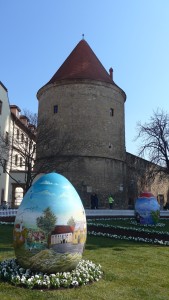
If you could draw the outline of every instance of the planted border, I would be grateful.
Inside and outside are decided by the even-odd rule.
[[[40,289],[49,289],[70,288],[77,287],[91,283],[97,281],[102,278],[103,272],[100,265],[97,265],[92,262],[88,260],[81,260],[75,269],[70,272],[62,272],[58,273],[46,274],[35,272],[33,272],[29,269],[25,269],[19,266],[16,259],[9,259],[0,263],[0,280],[5,281],[11,283],[16,286],[20,286],[25,287],[31,289],[35,288]]]
[[[144,228],[140,228],[140,224],[137,224],[134,219],[128,219],[133,226],[127,226],[129,227],[123,226],[117,226],[109,224],[105,224],[101,223],[101,220],[106,221],[110,221],[113,219],[109,218],[102,218],[97,219],[88,219],[88,234],[90,235],[99,236],[117,239],[132,241],[147,243],[165,245],[165,246],[169,246],[169,233],[157,230],[151,229],[154,228],[164,227],[166,225],[163,223],[158,223],[155,225],[141,225],[141,227],[146,227]],[[123,218],[120,219],[123,220]]]

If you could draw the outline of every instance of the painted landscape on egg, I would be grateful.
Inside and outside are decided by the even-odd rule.
[[[14,243],[15,253],[19,263],[25,268],[36,269],[45,272],[67,271],[75,267],[81,258],[83,252],[86,239],[86,219],[84,209],[80,199],[77,193],[71,184],[62,180],[56,182],[57,177],[53,174],[49,182],[49,175],[47,180],[38,180],[25,195],[17,214],[14,226]]]

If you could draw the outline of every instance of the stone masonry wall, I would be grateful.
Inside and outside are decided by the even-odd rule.
[[[39,90],[37,96],[39,100],[39,108],[38,117],[39,123],[45,123],[47,130],[52,128],[54,132],[52,140],[48,143],[44,139],[44,146],[39,147],[37,141],[37,159],[39,160],[43,157],[53,158],[46,163],[47,171],[53,171],[60,172],[68,178],[77,189],[84,203],[85,207],[90,207],[90,196],[92,191],[98,194],[100,207],[108,207],[107,197],[111,192],[115,199],[115,208],[126,207],[125,160],[125,139],[124,116],[124,104],[125,98],[120,88],[115,85],[96,81],[82,80],[74,80],[72,81],[61,81],[56,84],[46,86]],[[57,162],[64,157],[74,157],[68,168],[62,168]],[[61,144],[65,142],[64,136],[69,136],[67,143],[63,148],[59,157],[56,153],[59,148],[61,149]],[[54,114],[53,107],[57,105],[58,111]]]
[[[69,148],[69,153],[75,154],[97,156],[114,158],[124,161],[125,159],[125,143],[124,120],[124,98],[117,88],[113,85],[99,82],[87,82],[89,81],[75,82],[71,85],[70,82],[61,82],[55,85],[45,87],[38,93],[39,103],[39,123],[43,118],[46,122],[46,124],[60,130],[59,134],[60,136],[56,138],[56,143],[60,141],[65,134],[69,134],[71,138],[72,142]],[[58,113],[53,114],[53,107],[58,104]],[[110,109],[113,109],[113,117],[110,112]],[[42,152],[36,155],[41,156]]]

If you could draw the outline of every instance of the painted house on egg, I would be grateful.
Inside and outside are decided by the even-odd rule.
[[[51,245],[57,244],[72,243],[74,228],[74,226],[62,225],[59,225],[55,226],[55,228],[53,232],[52,230],[51,237]]]

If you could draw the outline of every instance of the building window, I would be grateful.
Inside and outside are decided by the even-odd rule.
[[[22,132],[21,137],[21,142],[24,142],[24,134]]]
[[[17,129],[17,138],[19,141],[19,129]]]
[[[0,99],[0,114],[2,114],[2,105],[3,103]]]
[[[54,113],[58,113],[58,105],[54,105],[53,110],[54,108]]]
[[[23,192],[24,192],[22,187],[16,187],[15,192],[15,205],[18,206],[20,205],[23,198]]]
[[[21,156],[20,158],[20,167],[24,166],[23,165],[23,160]]]
[[[4,203],[4,189],[2,189],[1,192],[1,203],[4,204],[3,201]]]
[[[3,173],[5,173],[6,172],[7,160],[4,159],[3,164]]]
[[[110,108],[110,116],[114,116],[114,109],[112,108]]]
[[[5,142],[7,146],[9,143],[9,134],[10,133],[6,132],[5,137]]]
[[[15,164],[17,167],[18,161],[18,155],[16,153],[15,158]]]

